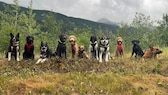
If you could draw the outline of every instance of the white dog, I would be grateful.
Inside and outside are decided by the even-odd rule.
[[[99,51],[99,62],[102,62],[103,58],[104,55],[105,61],[106,62],[108,62],[110,58],[110,54],[109,49],[110,49],[109,44],[109,38],[105,37],[101,37],[103,38],[100,38]]]

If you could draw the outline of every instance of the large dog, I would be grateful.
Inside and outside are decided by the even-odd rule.
[[[10,38],[11,36],[10,40],[10,44],[9,45],[7,55],[6,53],[6,58],[8,58],[8,61],[11,61],[12,56],[14,56],[15,60],[20,61],[20,57],[19,59],[20,55],[20,51],[18,50],[20,50],[20,46],[19,33],[16,34],[18,35],[14,36],[11,32],[10,34]]]
[[[122,45],[123,41],[122,37],[118,37],[117,40],[117,44],[116,53],[116,57],[123,56],[124,55],[124,51],[123,44]]]
[[[51,52],[47,43],[46,41],[46,43],[42,42],[41,41],[40,52],[40,57],[37,61],[36,64],[42,63],[46,61],[48,58],[52,56],[52,52]]]
[[[60,42],[59,40],[58,43],[57,48],[54,54],[55,55],[59,57],[60,58],[67,58],[66,51],[66,44],[67,36],[64,34],[60,34],[62,35],[59,35]]]
[[[99,60],[98,55],[98,46],[97,37],[95,36],[91,36],[90,39],[89,52],[89,57],[90,59],[97,58],[95,59]]]
[[[131,41],[133,45],[132,49],[132,53],[131,58],[135,53],[135,57],[138,58],[142,57],[144,54],[140,46],[139,45],[140,41],[138,40],[133,40]]]
[[[26,39],[26,43],[24,47],[23,58],[23,59],[27,60],[28,59],[32,59],[33,61],[34,57],[34,37],[30,36],[27,36]]]
[[[72,36],[69,36],[69,40],[71,47],[72,58],[75,58],[75,60],[78,56],[78,52],[79,50],[76,37],[74,35],[70,35]]]
[[[109,43],[109,38],[105,36],[106,37],[102,37],[100,38],[99,49],[99,62],[102,62],[103,58],[103,56],[104,54],[105,62],[108,62],[110,57],[109,48],[110,50]]]
[[[83,58],[88,59],[89,57],[85,50],[85,48],[83,45],[79,46],[78,57],[79,58]]]
[[[159,48],[155,46],[150,46],[148,50],[145,51],[143,56],[142,57],[142,61],[144,61],[149,58],[156,58],[157,55],[162,53],[164,51],[159,50]]]

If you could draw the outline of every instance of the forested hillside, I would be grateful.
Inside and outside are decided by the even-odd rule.
[[[78,28],[88,28],[88,27],[92,29],[92,31],[96,31],[100,29],[103,30],[116,32],[116,29],[120,28],[118,27],[120,26],[113,24],[115,25],[110,25],[96,22],[83,19],[79,18],[69,17],[65,15],[59,13],[53,12],[54,17],[57,23],[60,23],[61,21],[62,25],[63,26],[64,26],[62,30],[64,32],[68,31],[72,31],[73,29],[77,27]],[[37,15],[35,15],[35,20],[39,23],[43,23],[41,22],[44,18],[43,16],[48,14],[52,11],[42,10],[33,10],[33,13]],[[6,8],[3,6],[7,6],[8,4],[1,2],[0,3],[0,10],[2,11]],[[19,13],[28,11],[28,8],[20,7]],[[12,6],[14,5],[10,5],[8,6]]]
[[[38,39],[36,39],[37,43],[42,39],[48,39],[48,37],[52,39],[53,42],[49,41],[48,42],[51,46],[53,50],[57,41],[58,35],[62,33],[71,34],[76,31],[76,35],[80,34],[82,32],[87,32],[86,36],[87,35],[94,34],[100,34],[100,32],[106,33],[107,35],[111,32],[116,33],[116,30],[120,27],[117,25],[111,25],[95,22],[79,18],[69,17],[65,15],[59,13],[51,12],[53,11],[41,10],[34,10],[33,11],[31,3],[30,6],[27,8],[21,7],[17,5],[17,2],[15,2],[15,5],[11,4],[7,4],[2,2],[0,2],[0,11],[1,19],[0,17],[1,23],[1,27],[0,31],[4,32],[5,32],[5,34],[8,34],[1,39],[6,39],[10,38],[8,37],[10,32],[15,32],[13,33],[19,32],[22,34],[21,39],[25,38],[26,35],[34,35],[38,36]],[[7,45],[8,42],[7,39],[5,43],[4,41],[1,43]],[[4,51],[6,47],[1,47],[3,48],[0,48],[1,51]],[[21,43],[23,44],[25,40],[23,42],[23,39]]]
[[[121,23],[120,27],[116,25],[109,25],[95,22],[79,18],[69,17],[59,13],[51,12],[53,11],[37,10],[33,10],[32,7],[32,3],[34,2],[31,2],[27,9],[19,6],[17,0],[16,0],[14,5],[7,4],[2,2],[0,2],[0,34],[4,36],[0,38],[0,43],[2,47],[0,49],[1,52],[5,51],[7,46],[8,46],[9,32],[16,33],[18,32],[21,33],[21,51],[25,42],[25,38],[27,35],[31,35],[35,37],[36,49],[37,51],[40,41],[43,41],[41,40],[48,42],[52,50],[54,50],[58,40],[58,35],[62,33],[64,33],[68,35],[66,36],[73,34],[77,36],[78,42],[80,45],[82,44],[86,46],[86,50],[88,50],[89,40],[90,35],[95,35],[98,37],[105,36],[103,35],[110,37],[110,47],[111,47],[110,51],[114,51],[115,46],[116,42],[115,41],[118,36],[122,36],[124,40],[124,44],[126,48],[125,51],[130,51],[131,47],[131,40],[136,39],[140,40],[142,45],[143,49],[148,48],[149,45],[167,46],[168,42],[167,34],[168,28],[168,17],[165,12],[162,20],[155,21],[151,21],[150,16],[146,16],[145,14],[141,13],[135,13],[135,17],[133,19],[131,24],[125,23]]]

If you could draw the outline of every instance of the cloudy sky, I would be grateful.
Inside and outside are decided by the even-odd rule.
[[[88,19],[88,20],[97,21],[102,18],[106,18],[114,22],[122,22],[131,23],[134,17],[136,12],[142,13],[146,15],[147,16],[151,15],[150,16],[152,20],[158,20],[162,19],[163,14],[164,14],[168,13],[168,0],[33,0],[33,8],[36,9],[52,10],[56,12],[61,13],[65,15],[74,17]],[[19,0],[19,5],[26,7],[28,7],[30,0]],[[1,1],[8,3],[13,3],[13,0],[0,0]]]

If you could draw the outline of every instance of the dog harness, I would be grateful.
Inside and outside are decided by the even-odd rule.
[[[95,52],[95,45],[98,43],[91,43],[92,48],[91,52]]]
[[[19,47],[19,41],[15,42],[12,42],[11,49],[11,51],[18,51]]]
[[[123,52],[123,45],[122,44],[118,44],[118,48],[120,52]]]
[[[65,42],[59,41],[57,42],[64,45],[65,45]]]
[[[25,52],[30,53],[31,53],[31,47],[35,45],[33,43],[29,44],[30,43],[26,43],[26,45],[27,51]]]
[[[104,45],[100,43],[100,47],[103,48],[105,48],[105,52],[109,46],[109,43],[108,43],[105,45]]]

